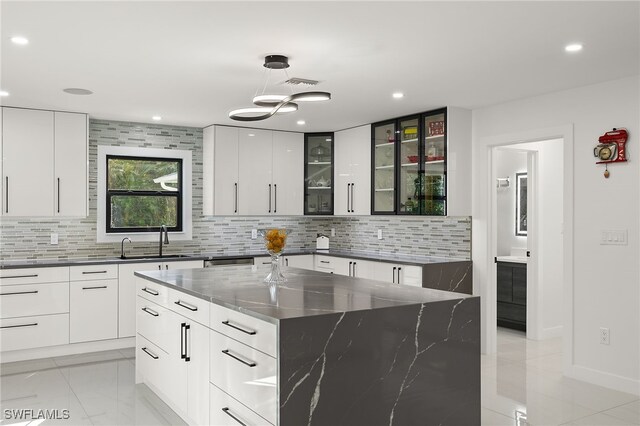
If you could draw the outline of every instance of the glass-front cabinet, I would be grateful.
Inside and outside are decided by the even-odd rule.
[[[333,133],[311,133],[305,135],[305,143],[304,186],[305,190],[304,205],[304,215],[332,215],[334,211],[334,193],[332,180],[334,173],[334,137]]]
[[[374,124],[372,128],[372,214],[431,215],[446,215],[446,109],[438,110]]]

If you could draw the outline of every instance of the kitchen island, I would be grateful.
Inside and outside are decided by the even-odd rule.
[[[479,298],[443,291],[396,285],[293,268],[283,269],[289,281],[272,287],[261,282],[267,270],[248,266],[231,266],[205,269],[137,272],[137,315],[136,382],[146,384],[190,424],[357,425],[423,425],[436,424],[467,425],[480,423],[480,326]]]

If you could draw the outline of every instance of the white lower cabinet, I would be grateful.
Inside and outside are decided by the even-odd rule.
[[[375,267],[372,269],[376,278],[371,278],[378,280],[396,284],[408,285],[422,287],[422,268],[418,266],[380,262],[375,262]]]
[[[258,426],[267,424],[267,420],[263,418],[223,391],[211,383],[209,392],[210,402],[210,415],[209,420],[211,425],[222,426],[236,426],[240,425],[253,426]]]
[[[293,267],[310,270],[314,270],[314,257],[313,253],[308,255],[302,255],[284,256],[284,262],[285,266]]]
[[[210,330],[206,327],[197,323],[186,323],[190,326],[186,331],[186,352],[189,358],[187,364],[187,393],[188,398],[187,407],[187,415],[199,425],[207,425],[211,424],[209,418],[209,370],[210,366],[209,359],[209,337]]]
[[[4,319],[0,320],[0,339],[2,352],[9,351],[51,346],[61,345],[69,343],[69,313],[64,314],[44,315]]]
[[[0,287],[0,318],[4,319],[6,318],[30,316],[35,315],[69,313],[69,283],[57,283],[10,285]]]
[[[74,343],[117,338],[118,334],[118,280],[105,280],[76,281],[70,283],[70,322],[69,329],[70,343]]]
[[[210,331],[210,377],[211,383],[217,386],[225,392],[243,403],[272,424],[276,424],[277,412],[277,359],[215,331]]]

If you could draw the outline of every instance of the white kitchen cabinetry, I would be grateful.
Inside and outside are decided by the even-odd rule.
[[[224,392],[216,386],[212,384],[210,386],[210,424],[218,426],[236,426],[240,425],[255,426],[268,424],[266,420],[229,395]]]
[[[117,273],[117,265],[95,265],[89,267],[79,266],[70,268],[70,275],[71,279],[69,293],[70,317],[69,331],[70,343],[75,343],[118,338],[118,281],[115,277]]]
[[[391,283],[422,287],[422,268],[418,266],[380,262],[374,262],[375,266],[373,270],[374,275],[373,279]]]
[[[188,260],[184,261],[153,262],[141,263],[123,263],[118,266],[118,304],[119,308],[118,319],[118,337],[122,338],[135,336],[136,332],[136,278],[134,275],[134,271],[142,271],[168,269],[195,269],[203,267],[203,261]],[[146,293],[147,296],[153,298],[152,293]],[[155,289],[151,291],[157,292]]]
[[[303,162],[304,148],[304,134],[245,128],[234,128],[222,126],[211,126],[204,129],[204,158],[203,211],[205,215],[301,215],[303,211],[304,186],[303,179],[304,166]]]
[[[3,201],[3,215],[12,217],[51,216],[78,216],[83,217],[87,215],[87,114],[70,113],[12,108],[4,107],[2,111]]]
[[[371,208],[371,125],[366,125],[355,128],[336,132],[334,145],[335,155],[334,184],[335,215],[355,216],[362,215],[369,215]]]
[[[333,273],[338,275],[349,276],[350,274],[349,263],[349,259],[345,258],[331,256],[321,255],[316,255],[315,264],[317,270],[322,272],[326,272]]]
[[[286,266],[293,267],[310,270],[314,270],[314,257],[313,253],[308,255],[302,255],[284,256],[284,265]]]

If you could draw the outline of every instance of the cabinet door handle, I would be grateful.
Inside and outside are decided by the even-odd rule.
[[[397,267],[393,267],[393,282],[391,283],[395,283],[395,280]]]
[[[170,269],[167,267],[170,265],[166,264],[165,265],[165,270],[166,270]]]
[[[107,273],[107,271],[105,270],[101,271],[84,271],[81,273],[85,275],[90,274],[100,274]]]
[[[222,411],[229,416],[239,424],[243,426],[248,426],[231,413],[229,408],[228,407],[224,407],[223,409],[222,407]]]
[[[352,274],[352,266],[353,262],[349,262],[349,275],[351,278]]]
[[[263,261],[262,264],[264,265],[268,265],[272,263],[269,261],[265,261],[267,262]]]
[[[57,178],[57,212],[60,213],[60,178]]]
[[[185,359],[186,357],[185,344],[185,329],[186,323],[181,323],[181,329],[180,333],[181,343],[181,359]]]
[[[82,290],[86,290],[99,289],[104,289],[109,288],[106,286],[95,286],[91,287],[82,287]]]
[[[322,263],[329,264],[330,262],[331,261],[327,261],[321,260],[320,263]]]
[[[234,183],[235,189],[235,196],[234,209],[234,213],[237,213],[238,211],[238,184],[236,183]]]
[[[355,184],[353,183],[351,183],[351,212],[355,212],[354,205],[354,190]]]
[[[277,184],[274,184],[274,209],[273,213],[276,213],[277,211]]]
[[[159,294],[160,293],[156,291],[145,287],[142,290],[154,296],[158,296]]]
[[[398,284],[401,284],[401,281],[400,277],[401,269],[403,268],[399,267],[398,268],[398,275],[397,273],[398,279]]]
[[[6,183],[5,198],[5,212],[8,213],[9,211],[9,178],[7,175],[5,178]]]
[[[271,186],[273,185],[269,184],[268,186],[269,190],[269,207],[268,212],[271,213]]]
[[[189,324],[185,324],[184,330],[185,338],[185,362],[190,362],[189,349],[189,344],[190,326]]]
[[[0,296],[16,295],[29,294],[36,294],[40,291],[36,290],[34,291],[30,291],[16,292],[4,293],[0,293]]]
[[[162,265],[158,265],[158,269],[161,270]]]
[[[290,259],[286,258],[285,259],[285,265],[288,266],[289,266],[288,261]]]
[[[26,278],[34,278],[38,277],[38,274],[31,274],[29,275],[24,275],[10,276],[2,277],[3,281],[5,279],[9,279]]]
[[[157,317],[160,315],[157,312],[149,308],[145,307],[141,310],[155,317]]]
[[[222,321],[222,325],[223,324],[230,327],[240,331],[247,334],[252,335],[256,335],[257,333],[257,331],[249,329],[244,329],[240,327],[236,326],[232,324],[227,320],[226,321]]]
[[[191,311],[197,311],[198,309],[197,307],[187,303],[180,300],[177,301],[173,303],[175,303],[175,304]]]
[[[222,353],[229,356],[234,359],[250,367],[254,367],[257,365],[256,363],[252,361],[248,362],[243,360],[240,358],[230,353],[228,349],[224,349],[226,350],[222,350]]]
[[[355,262],[353,262],[353,275],[351,276],[355,277],[356,275],[356,267],[357,263]]]
[[[155,360],[157,360],[159,358],[158,356],[154,354],[145,347],[144,347],[140,349]]]
[[[347,212],[350,212],[350,188],[351,184],[349,182],[347,185]]]
[[[14,325],[6,326],[1,326],[0,329],[18,328],[25,327],[37,326],[39,324],[37,323],[31,323],[27,324]]]

